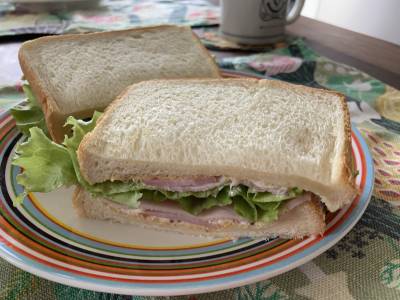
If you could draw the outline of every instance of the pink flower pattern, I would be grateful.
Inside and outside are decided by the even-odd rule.
[[[290,73],[294,72],[301,66],[302,62],[300,58],[285,56],[280,56],[269,56],[269,60],[257,61],[253,61],[249,63],[249,66],[258,71],[263,72],[267,75],[272,76],[281,73]]]

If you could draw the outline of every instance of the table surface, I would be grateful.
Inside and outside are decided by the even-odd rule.
[[[309,45],[316,51],[332,59],[355,67],[375,77],[380,80],[397,88],[400,88],[400,46],[378,39],[361,34],[311,19],[304,17],[300,17],[298,21],[287,27],[287,33],[305,37]]]
[[[305,38],[308,45],[322,55],[332,59],[355,67],[398,89],[400,88],[400,46],[348,30],[331,25],[305,17],[300,17],[295,23],[287,27],[287,33],[291,35],[300,36]],[[218,57],[237,55],[237,52],[226,52],[212,51]]]

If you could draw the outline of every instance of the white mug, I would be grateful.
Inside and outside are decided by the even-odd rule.
[[[278,42],[284,40],[285,25],[296,21],[299,16],[305,0],[295,0],[293,5],[289,9],[288,4],[292,1],[284,0],[222,0],[222,15],[220,31],[225,38],[232,41],[243,44],[250,44],[257,45]]]

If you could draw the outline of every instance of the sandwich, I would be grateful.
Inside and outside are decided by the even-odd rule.
[[[132,85],[119,95],[101,116],[97,112],[89,122],[69,118],[66,123],[72,126],[73,136],[65,138],[62,145],[52,142],[37,128],[32,128],[30,139],[18,147],[14,164],[24,169],[17,179],[27,191],[49,191],[63,185],[77,185],[73,198],[75,210],[83,217],[106,220],[195,235],[218,237],[280,237],[296,238],[323,233],[325,226],[325,210],[334,211],[351,202],[357,193],[351,155],[351,133],[348,109],[343,96],[332,92],[275,81],[251,79],[188,79],[184,80],[153,80]],[[47,151],[51,151],[60,158],[48,161]],[[41,151],[33,151],[40,147]]]
[[[25,78],[28,83],[24,88],[29,100],[28,105],[15,107],[12,111],[18,126],[23,132],[28,133],[30,127],[37,125],[46,131],[58,143],[62,142],[65,134],[69,134],[69,128],[64,126],[66,119],[70,116],[83,119],[91,117],[95,110],[101,111],[129,85],[145,80],[154,79],[185,78],[220,78],[218,67],[189,27],[170,26],[168,25],[128,30],[94,33],[44,37],[23,43],[19,52],[19,61]]]

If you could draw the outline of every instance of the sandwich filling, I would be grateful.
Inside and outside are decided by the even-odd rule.
[[[72,136],[66,136],[62,144],[57,144],[48,138],[47,133],[39,106],[28,86],[23,87],[29,99],[27,105],[16,108],[13,113],[22,132],[29,136],[28,140],[18,146],[13,164],[22,168],[23,172],[17,176],[18,183],[23,186],[25,191],[16,198],[15,202],[20,203],[28,192],[49,192],[63,186],[80,185],[95,197],[102,197],[131,208],[144,209],[148,203],[165,207],[163,203],[172,202],[188,214],[198,216],[213,209],[220,208],[233,212],[239,217],[249,222],[269,222],[277,219],[280,209],[294,199],[299,198],[304,200],[304,191],[295,187],[283,187],[265,184],[261,182],[221,176],[175,177],[144,177],[126,182],[120,181],[109,181],[93,184],[89,184],[81,174],[76,152],[83,137],[94,128],[101,113],[96,112],[90,121],[78,120],[72,117],[68,118],[65,126],[70,126],[72,130]],[[163,210],[150,209],[153,214],[164,214]]]
[[[144,185],[167,191],[184,192],[197,192],[211,190],[218,187],[229,184],[231,187],[239,185],[246,185],[250,191],[254,193],[259,192],[269,192],[275,195],[284,195],[289,193],[289,189],[285,187],[281,187],[273,185],[266,185],[259,181],[247,180],[242,180],[221,176],[198,176],[196,177],[190,177],[168,178],[158,177],[144,178],[141,180]]]
[[[233,185],[232,181],[216,177],[213,184],[204,184],[205,178],[180,178],[172,180],[170,179],[145,179],[126,182],[117,181],[111,182],[111,181],[90,185],[83,183],[84,187],[96,197],[104,197],[112,201],[126,205],[132,208],[141,208],[140,203],[145,200],[160,204],[167,200],[175,202],[182,209],[193,215],[198,215],[212,208],[230,206],[237,214],[251,222],[260,221],[268,222],[277,219],[280,206],[289,200],[294,199],[304,194],[302,190],[297,188],[290,188],[283,192],[284,188],[276,188],[279,192],[279,194],[268,191],[254,191],[251,187],[241,184]]]
[[[207,227],[211,227],[223,224],[228,221],[243,224],[248,224],[251,222],[240,215],[230,206],[215,207],[204,211],[195,217],[191,214],[183,209],[175,202],[168,200],[161,203],[155,203],[154,201],[142,199],[138,211],[140,213],[165,219],[184,222],[203,226]],[[291,200],[286,201],[284,206],[280,210],[290,211],[291,210],[306,202],[311,201],[311,193],[305,193]]]

